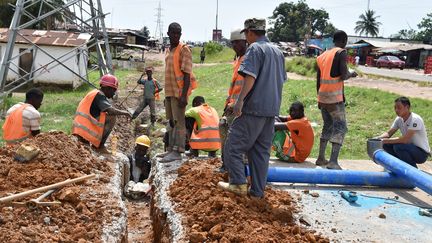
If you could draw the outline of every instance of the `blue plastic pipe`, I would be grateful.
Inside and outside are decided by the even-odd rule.
[[[367,186],[389,187],[394,188],[414,188],[413,184],[406,180],[391,173],[385,172],[372,172],[364,171],[342,170],[313,169],[309,168],[298,168],[276,167],[269,167],[268,172],[267,182],[303,183],[318,184],[331,184],[344,185]]]
[[[381,165],[388,170],[394,173],[399,178],[403,178],[422,190],[431,195],[432,195],[432,176],[416,168],[393,156],[381,149],[378,149],[374,154],[374,161]]]

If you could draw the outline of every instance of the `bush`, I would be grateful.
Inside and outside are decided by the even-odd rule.
[[[205,49],[206,55],[210,55],[218,53],[222,51],[223,50],[223,46],[221,44],[214,42],[209,42],[205,45]]]

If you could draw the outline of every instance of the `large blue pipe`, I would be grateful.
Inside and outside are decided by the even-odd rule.
[[[332,170],[322,169],[300,168],[274,167],[269,167],[267,181],[270,182],[304,183],[321,184],[353,185],[358,186],[376,186],[381,187],[404,188],[413,188],[413,184],[391,173],[383,172],[354,171],[352,170]]]
[[[410,182],[417,187],[429,194],[432,195],[432,176],[416,168],[393,156],[381,149],[379,149],[374,152],[373,157],[375,162],[376,162],[395,174],[399,178],[403,178]]]

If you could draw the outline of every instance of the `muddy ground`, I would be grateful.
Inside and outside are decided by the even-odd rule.
[[[93,179],[86,182],[67,186],[49,196],[46,201],[60,201],[62,205],[47,207],[39,207],[35,209],[24,207],[1,205],[0,222],[0,242],[70,242],[74,241],[85,242],[101,242],[105,225],[113,223],[113,217],[121,217],[124,213],[118,202],[119,198],[115,198],[108,189],[110,180],[114,174],[112,163],[109,159],[99,159],[83,144],[61,132],[51,132],[42,134],[34,138],[26,140],[25,144],[36,146],[41,150],[39,155],[31,161],[24,163],[18,162],[13,159],[16,147],[5,147],[0,149],[0,197],[36,188],[93,173],[97,174],[97,179]],[[26,197],[20,201],[24,202],[38,197],[41,193]]]
[[[176,210],[181,214],[190,242],[317,242],[330,242],[327,238],[317,234],[313,230],[309,230],[298,224],[294,218],[294,214],[298,211],[295,200],[289,193],[266,187],[266,199],[254,199],[238,196],[222,190],[217,187],[218,181],[227,181],[227,175],[217,172],[221,164],[220,159],[205,159],[203,160],[190,160],[182,165],[178,170],[178,177],[170,187],[170,195],[176,204]]]

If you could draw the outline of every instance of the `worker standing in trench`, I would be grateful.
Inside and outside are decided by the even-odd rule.
[[[282,86],[287,78],[285,68],[285,58],[280,50],[270,43],[268,39],[265,35],[265,19],[260,19],[254,18],[245,20],[244,29],[240,32],[245,32],[246,39],[250,45],[247,50],[244,59],[239,68],[238,72],[245,77],[245,81],[238,98],[232,107],[235,118],[229,131],[224,150],[224,157],[229,175],[229,182],[219,182],[218,186],[222,189],[242,196],[247,195],[248,191],[246,177],[244,170],[243,155],[246,154],[248,158],[251,178],[251,186],[249,192],[250,197],[264,198],[264,192],[266,184],[269,162],[271,145],[274,132],[274,124],[275,116],[279,116],[282,94]]]
[[[238,69],[243,61],[247,46],[246,38],[243,32],[242,34],[240,29],[231,32],[230,39],[232,47],[236,54],[236,58],[233,65],[233,73],[230,84],[230,87],[228,91],[228,96],[225,103],[224,112],[221,119],[219,124],[221,141],[221,152],[222,163],[221,172],[226,170],[224,159],[224,152],[223,152],[229,129],[234,119],[233,109],[232,109],[236,101],[239,96],[244,83],[244,76],[238,73]]]
[[[39,134],[41,129],[40,124],[41,116],[38,110],[42,104],[43,99],[44,95],[42,91],[36,88],[33,88],[26,92],[26,96],[25,101],[14,105],[7,112],[6,119],[4,124],[2,128],[3,130],[3,138],[8,145],[15,144],[21,142],[30,137],[33,137]]]
[[[131,114],[127,111],[114,108],[109,101],[115,94],[118,88],[118,80],[114,75],[106,74],[101,77],[100,82],[100,90],[96,89],[89,92],[81,101],[78,106],[74,119],[72,127],[72,134],[78,136],[80,139],[88,142],[95,147],[101,152],[106,153],[105,143],[112,130],[114,127],[116,120],[116,116],[126,116],[131,118]]]
[[[186,136],[185,119],[185,111],[188,99],[192,91],[197,86],[195,78],[192,72],[192,54],[190,48],[185,44],[180,42],[182,31],[180,24],[174,22],[169,25],[168,30],[168,34],[170,42],[170,48],[167,50],[165,60],[165,99],[166,117],[169,121],[170,119],[168,132],[169,134],[169,144],[167,148],[167,152],[157,155],[163,158],[159,161],[163,163],[182,159],[181,154],[185,152],[185,140]]]
[[[357,76],[357,72],[349,72],[347,66],[347,53],[345,49],[348,37],[344,31],[339,30],[334,33],[333,40],[335,47],[326,51],[317,57],[317,84],[318,106],[321,111],[324,124],[321,135],[319,149],[319,154],[315,164],[321,166],[325,166],[329,169],[342,169],[338,163],[338,157],[347,130],[345,110],[344,80]],[[325,158],[325,154],[328,141],[332,142],[332,148],[329,162]]]
[[[151,124],[153,127],[156,120],[156,112],[155,101],[160,99],[159,93],[163,90],[163,89],[157,80],[152,76],[153,74],[153,67],[146,67],[145,70],[146,76],[147,74],[147,79],[142,80],[142,79],[138,80],[137,84],[142,84],[144,87],[144,92],[142,101],[139,106],[135,111],[132,116],[132,120],[139,116],[139,115],[148,105],[150,108],[150,116]]]

